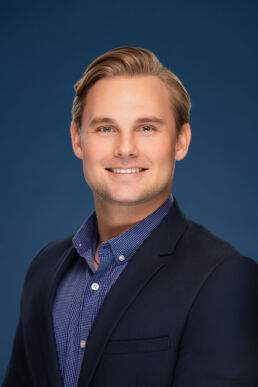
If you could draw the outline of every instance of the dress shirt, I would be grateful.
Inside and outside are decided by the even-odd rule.
[[[77,385],[88,336],[105,298],[119,276],[125,268],[128,262],[150,234],[159,224],[164,217],[168,213],[173,201],[172,194],[163,205],[147,217],[123,233],[101,244],[98,249],[99,263],[98,269],[94,269],[94,258],[98,235],[96,213],[94,212],[80,228],[73,238],[73,244],[79,256],[62,279],[58,287],[53,307],[53,317],[56,342],[61,374],[64,380],[64,387],[76,387]]]

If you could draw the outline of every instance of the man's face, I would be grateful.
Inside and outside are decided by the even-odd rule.
[[[183,158],[186,154],[190,139],[187,145],[185,135],[177,136],[175,122],[171,109],[168,90],[159,78],[149,75],[131,76],[119,76],[99,80],[89,91],[87,97],[81,125],[81,134],[79,135],[73,123],[71,127],[72,141],[75,154],[82,159],[85,178],[93,193],[95,201],[99,200],[121,205],[135,205],[143,203],[160,201],[161,204],[169,195],[172,187],[175,160]],[[182,131],[190,130],[189,125]]]

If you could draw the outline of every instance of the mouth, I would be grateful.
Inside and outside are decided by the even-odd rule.
[[[110,172],[117,174],[129,174],[142,172],[148,169],[144,168],[129,168],[125,169],[119,168],[106,168],[106,170],[108,170]]]

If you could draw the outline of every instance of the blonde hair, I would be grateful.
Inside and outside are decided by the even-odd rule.
[[[132,76],[141,75],[153,75],[158,77],[167,87],[171,96],[170,101],[173,114],[175,119],[177,131],[179,132],[183,124],[189,122],[191,105],[190,98],[182,83],[176,75],[167,68],[163,66],[154,53],[147,49],[136,47],[118,47],[107,52],[95,59],[87,68],[82,77],[78,80],[74,86],[76,94],[73,101],[72,112],[72,118],[78,130],[80,130],[82,117],[88,91],[97,81],[103,78],[114,77],[118,75],[128,75]]]

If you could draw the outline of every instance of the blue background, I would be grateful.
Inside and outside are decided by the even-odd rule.
[[[49,241],[75,232],[93,208],[91,194],[84,181],[81,162],[72,155],[69,131],[73,95],[73,85],[82,74],[86,67],[95,57],[116,46],[127,45],[145,47],[154,51],[165,65],[173,70],[182,80],[190,94],[193,106],[191,120],[193,136],[190,152],[186,160],[177,164],[174,185],[174,193],[187,216],[203,224],[219,236],[229,241],[245,254],[257,259],[257,225],[258,211],[257,200],[258,192],[257,173],[258,157],[257,150],[258,138],[257,117],[258,57],[257,53],[258,23],[258,1],[162,1],[142,0],[127,2],[113,1],[75,1],[33,2],[1,1],[0,19],[1,41],[1,208],[1,309],[0,382],[3,377],[11,351],[12,342],[19,311],[19,300],[26,269],[36,253]]]

